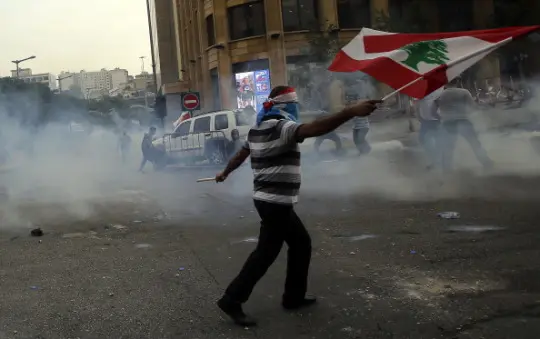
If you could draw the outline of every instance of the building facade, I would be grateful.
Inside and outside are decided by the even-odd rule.
[[[31,68],[27,68],[23,69],[19,69],[19,79],[27,83],[39,83],[47,86],[51,91],[57,89],[57,83],[55,75],[49,73],[45,73],[33,74]],[[17,76],[17,70],[11,72],[13,77]]]
[[[83,70],[77,73],[67,72],[61,72],[59,77],[60,79],[62,91],[80,91],[82,97],[89,99],[102,97],[101,96],[109,94],[107,93],[116,88],[123,88],[129,83],[129,75],[127,70],[118,68],[112,70],[102,69],[98,71],[92,71],[88,72]]]
[[[305,96],[313,99],[323,94],[330,98],[324,102],[317,102],[318,106],[334,107],[342,105],[347,86],[347,79],[327,83],[321,66],[328,62],[319,55],[321,51],[313,51],[318,43],[322,43],[322,49],[330,50],[329,43],[334,42],[340,47],[352,39],[362,27],[371,27],[384,30],[418,32],[452,31],[489,28],[497,24],[495,19],[506,15],[504,8],[518,3],[526,8],[540,7],[540,3],[532,0],[370,0],[161,0],[172,4],[174,17],[169,23],[176,31],[176,36],[165,39],[166,33],[156,39],[160,52],[164,50],[170,59],[176,53],[176,67],[172,61],[167,61],[171,75],[177,68],[178,80],[176,86],[169,84],[171,91],[195,90],[201,93],[203,110],[238,107],[247,105],[260,106],[272,86],[283,84],[291,84],[306,90]],[[501,67],[496,56],[482,61],[473,71],[482,78],[498,78]],[[174,80],[172,76],[165,81],[163,67],[161,83]],[[517,20],[519,24],[533,24]],[[366,96],[372,95],[368,91],[364,91]],[[351,77],[362,77],[356,73]]]
[[[179,27],[176,2],[172,0],[147,0],[149,11],[149,23],[151,30],[151,46],[153,58],[152,63],[155,71],[158,90],[164,86],[177,83],[182,80],[182,73],[179,67],[181,58],[181,54],[177,46],[180,46],[178,33]]]

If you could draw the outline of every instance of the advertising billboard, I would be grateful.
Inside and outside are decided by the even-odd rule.
[[[237,98],[237,102],[238,108],[244,108],[251,105],[257,112],[262,108],[262,104],[266,101],[271,90],[270,78],[270,74],[268,69],[265,70],[261,70],[238,73],[235,74]]]

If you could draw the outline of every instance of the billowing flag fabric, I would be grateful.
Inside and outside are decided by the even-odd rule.
[[[457,32],[414,34],[392,33],[365,28],[337,54],[328,70],[336,72],[350,72],[361,71],[370,75],[376,79],[409,96],[421,99],[460,75],[464,71],[493,51],[516,38],[523,36],[540,28],[540,26],[528,26],[526,27],[513,27],[483,30]],[[420,78],[420,80],[402,89],[402,87]]]

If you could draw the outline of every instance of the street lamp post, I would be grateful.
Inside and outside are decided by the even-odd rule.
[[[61,81],[68,78],[70,78],[74,75],[70,75],[63,77],[58,77],[56,80],[58,81],[59,89],[60,94],[62,91],[62,86]]]
[[[37,57],[35,56],[31,56],[23,59],[11,61],[16,65],[16,77],[18,80],[19,76],[19,70],[20,72],[19,64],[23,62],[29,60],[34,59]]]

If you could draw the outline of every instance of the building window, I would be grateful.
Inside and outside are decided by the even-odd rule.
[[[371,27],[371,15],[370,0],[338,0],[338,16],[339,24],[340,28],[345,29],[360,29],[364,27]]]
[[[318,27],[318,21],[317,0],[282,0],[283,27],[285,32],[308,30],[314,29]]]
[[[228,15],[230,40],[235,40],[255,36],[264,35],[266,31],[265,21],[264,2],[259,0],[257,1],[251,2],[237,6],[228,8]]]
[[[209,15],[211,16],[206,17],[206,24],[207,38],[207,42],[208,46],[212,46],[215,45],[215,39],[214,20],[213,15]]]

